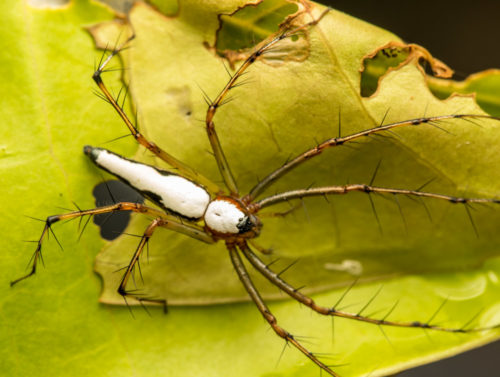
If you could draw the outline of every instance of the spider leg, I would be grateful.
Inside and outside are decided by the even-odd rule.
[[[251,190],[243,199],[245,203],[250,203],[275,181],[299,165],[312,158],[320,154],[326,149],[343,145],[361,138],[391,130],[395,128],[409,126],[418,126],[426,124],[434,125],[438,122],[450,119],[462,119],[468,121],[475,119],[483,119],[500,120],[500,118],[492,116],[479,114],[454,114],[448,115],[417,118],[379,126],[346,136],[342,137],[340,136],[328,139],[320,143],[315,147],[307,150],[289,161],[268,175],[255,186]]]
[[[449,328],[430,324],[433,318],[426,322],[399,322],[387,320],[387,317],[391,314],[392,310],[380,319],[364,316],[359,313],[350,313],[335,309],[335,307],[324,307],[319,305],[310,297],[303,294],[285,281],[276,273],[269,268],[256,254],[252,252],[246,243],[244,243],[238,246],[251,265],[273,284],[286,293],[291,297],[320,314],[330,316],[341,317],[369,323],[380,326],[387,326],[411,328],[419,328],[445,332],[458,333],[468,333],[484,331],[499,328],[500,324],[482,328],[466,328],[467,324],[459,328]]]
[[[221,191],[217,184],[200,174],[190,167],[162,149],[153,142],[147,140],[145,136],[140,133],[136,126],[127,116],[122,106],[118,103],[117,98],[113,97],[105,85],[102,75],[112,58],[118,54],[135,36],[131,36],[121,45],[115,48],[103,62],[99,66],[92,76],[97,85],[103,94],[108,103],[110,103],[125,123],[130,132],[137,142],[146,148],[168,164],[179,171],[180,175],[200,183],[213,193],[217,193]]]
[[[87,210],[80,210],[62,214],[49,216],[45,221],[45,225],[41,235],[37,242],[37,246],[32,257],[31,268],[29,273],[17,279],[11,281],[10,285],[12,286],[36,273],[38,262],[42,260],[42,244],[47,235],[52,232],[52,225],[62,220],[69,220],[86,216],[92,216],[100,214],[110,213],[120,211],[131,211],[152,216],[161,219],[159,226],[165,227],[178,232],[207,243],[214,243],[213,239],[209,234],[205,232],[203,228],[193,223],[182,221],[178,218],[151,207],[139,203],[125,202],[121,202],[115,204]]]
[[[240,280],[243,284],[249,295],[254,302],[264,318],[269,324],[278,336],[284,339],[286,342],[291,344],[327,373],[333,376],[340,377],[339,375],[332,370],[325,364],[318,359],[313,353],[308,350],[291,334],[277,324],[277,320],[271,312],[255,287],[247,271],[235,246],[231,244],[227,244],[231,260]]]
[[[368,194],[372,193],[383,194],[402,195],[410,197],[425,198],[430,198],[448,201],[455,204],[458,203],[466,205],[474,203],[493,204],[500,204],[500,199],[480,198],[472,198],[458,197],[416,190],[398,189],[379,187],[363,184],[348,184],[340,186],[331,186],[294,190],[276,194],[263,199],[248,206],[251,211],[255,213],[265,207],[286,201],[312,196],[337,195],[343,195],[354,191],[363,192]]]
[[[273,47],[278,42],[294,35],[298,32],[311,26],[315,25],[328,13],[329,9],[327,9],[317,18],[298,27],[278,31],[277,35],[271,37],[265,40],[255,47],[254,51],[250,55],[239,67],[222,90],[214,100],[209,102],[205,121],[207,134],[220,172],[227,187],[232,195],[237,196],[238,192],[238,188],[222,148],[215,129],[214,119],[217,109],[225,103],[224,99],[228,100],[226,97],[230,90],[238,86],[237,82],[248,68],[250,66]]]
[[[135,290],[127,290],[126,287],[129,279],[135,267],[135,265],[139,263],[139,259],[141,254],[155,230],[159,226],[170,228],[168,220],[156,217],[146,229],[128,265],[117,290],[120,295],[124,298],[126,303],[128,304],[126,298],[131,297],[138,301],[141,305],[145,302],[162,304],[165,312],[167,303],[166,299],[149,298],[139,293]]]

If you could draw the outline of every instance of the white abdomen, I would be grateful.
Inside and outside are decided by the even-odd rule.
[[[94,161],[99,166],[129,183],[133,187],[156,200],[166,208],[188,218],[194,218],[198,219],[202,217],[210,201],[210,196],[206,190],[185,178],[166,172],[160,171],[150,166],[129,160],[103,149],[99,148],[86,147],[85,153],[89,155]]]

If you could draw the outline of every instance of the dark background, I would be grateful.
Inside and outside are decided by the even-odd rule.
[[[478,0],[465,2],[444,0],[429,1],[387,0],[368,1],[342,0],[319,0],[319,2],[391,31],[407,42],[413,42],[424,46],[437,58],[443,61],[456,71],[455,79],[463,79],[469,74],[490,68],[500,68],[500,0]],[[417,368],[401,373],[398,377],[500,377],[500,341],[452,358]]]
[[[472,73],[490,68],[500,68],[500,0],[480,0],[463,2],[446,0],[437,0],[433,1],[425,0],[418,1],[390,0],[365,1],[345,0],[320,0],[319,2],[393,32],[405,41],[419,44],[425,47],[437,58],[443,61],[456,71],[456,79],[462,79]]]

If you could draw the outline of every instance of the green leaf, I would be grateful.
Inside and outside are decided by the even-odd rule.
[[[237,99],[218,111],[215,121],[223,146],[243,192],[247,192],[256,182],[256,176],[262,176],[276,168],[291,155],[301,152],[337,132],[338,112],[342,110],[342,133],[347,134],[378,125],[391,103],[386,123],[420,116],[425,112],[435,115],[478,111],[472,100],[462,97],[444,104],[431,95],[417,66],[408,65],[385,76],[377,96],[362,100],[357,93],[345,98],[350,84],[349,75],[357,74],[359,84],[358,63],[348,60],[340,62],[342,45],[353,55],[349,31],[357,21],[338,16],[346,34],[335,33],[339,41],[328,40],[331,14],[311,34],[311,40],[322,53],[302,63],[289,63],[279,68],[258,62],[252,67],[251,79],[259,81],[234,90]],[[338,274],[324,268],[325,264],[340,264],[345,260],[354,260],[362,265],[364,279],[379,278],[397,273],[431,272],[479,266],[483,260],[499,253],[495,229],[499,214],[483,210],[474,211],[474,220],[481,231],[481,239],[477,240],[464,208],[434,201],[426,203],[434,220],[430,221],[422,204],[400,197],[403,219],[395,202],[374,198],[383,231],[381,235],[365,193],[341,198],[330,198],[335,203],[325,212],[325,199],[308,200],[306,210],[295,211],[288,219],[265,217],[263,232],[258,241],[265,247],[272,247],[280,258],[283,267],[300,257],[301,261],[289,278],[298,286],[306,278],[309,289],[324,289],[350,281],[354,278],[347,273]],[[202,43],[213,38],[217,25],[207,26],[207,32],[190,33],[190,11],[169,22],[161,22],[156,13],[137,7],[131,18],[137,38],[123,56],[131,79],[131,93],[140,113],[141,127],[152,140],[163,140],[169,151],[214,180],[219,180],[215,162],[206,152],[209,148],[203,127],[195,120],[204,118],[206,109],[201,89],[213,98],[228,80],[220,60]],[[348,182],[369,182],[379,159],[383,161],[375,183],[385,187],[417,188],[430,179],[436,178],[426,189],[442,193],[493,196],[497,193],[491,179],[499,174],[491,163],[494,153],[481,159],[475,157],[482,148],[469,140],[477,140],[487,131],[466,122],[454,122],[451,135],[430,126],[396,131],[402,140],[383,142],[375,139],[357,146],[362,151],[344,148],[329,151],[285,177],[272,191]],[[232,284],[219,284],[233,274],[224,247],[205,246],[183,236],[158,231],[151,246],[172,245],[168,253],[150,253],[156,262],[145,266],[155,295],[169,298],[171,303],[190,304],[213,302],[247,297],[237,280]],[[120,276],[111,272],[128,263],[129,255],[122,250],[134,250],[135,238],[125,238],[109,245],[106,253],[98,258],[98,270],[110,279],[104,300],[122,302],[114,288]],[[359,62],[380,43],[384,45],[395,38],[382,30],[374,29],[365,36],[380,39],[358,51]],[[93,30],[103,47],[117,38],[120,24],[108,24]],[[489,122],[488,127],[488,143],[498,136],[498,124]],[[147,225],[147,219],[136,218],[133,229],[139,235]],[[150,44],[160,45],[168,38],[167,47],[152,52]],[[338,55],[328,55],[329,43],[336,43]],[[277,292],[265,283],[260,288],[271,296]],[[319,83],[310,79],[319,72],[325,75]],[[189,135],[189,143],[178,136],[181,129]],[[319,101],[312,95],[317,92],[327,101]],[[394,106],[398,97],[405,105],[399,108]],[[196,279],[178,279],[196,273]],[[136,158],[144,160],[144,153],[140,150]],[[226,9],[214,9],[214,15]],[[466,147],[463,138],[470,141]],[[299,82],[297,76],[306,78]]]
[[[3,247],[0,346],[8,351],[0,360],[0,369],[6,376],[47,375],[71,375],[216,376],[227,374],[228,365],[236,376],[318,376],[317,368],[297,351],[287,349],[276,367],[283,344],[269,329],[252,303],[195,307],[172,307],[167,317],[152,307],[152,317],[134,308],[135,321],[125,307],[97,304],[101,282],[92,272],[93,259],[103,242],[92,224],[78,244],[77,222],[53,226],[66,251],[61,254],[53,238],[44,248],[45,269],[10,290],[8,282],[21,275],[35,245],[22,243],[21,239],[37,239],[43,224],[24,218],[23,214],[42,218],[76,202],[80,207],[93,208],[91,190],[101,178],[82,153],[83,144],[99,145],[124,134],[126,130],[110,106],[92,95],[92,62],[100,57],[82,26],[111,19],[106,9],[82,0],[56,12],[34,10],[21,3],[3,11],[1,64],[4,131],[2,175],[5,183],[2,197]],[[476,326],[499,323],[499,209],[477,207],[471,212],[481,237],[477,240],[463,207],[432,201],[426,202],[434,220],[430,223],[421,204],[403,198],[399,199],[408,229],[407,235],[396,204],[374,196],[383,231],[381,235],[365,194],[306,201],[306,211],[299,209],[286,218],[265,218],[260,245],[274,248],[283,265],[300,257],[299,262],[282,276],[298,286],[305,284],[324,293],[314,295],[318,302],[330,307],[344,291],[333,287],[351,283],[354,278],[348,271],[337,271],[347,259],[362,266],[364,284],[357,285],[342,303],[356,313],[384,283],[383,290],[366,311],[381,317],[400,299],[390,319],[427,321],[445,299],[449,299],[434,321],[459,328],[481,309]],[[340,108],[343,135],[378,125],[389,107],[387,122],[428,115],[479,112],[472,98],[465,97],[437,100],[428,89],[420,71],[411,63],[384,76],[375,96],[360,98],[360,67],[365,56],[397,37],[333,10],[319,25],[309,31],[310,53],[308,60],[272,66],[258,61],[251,69],[250,83],[234,90],[235,100],[220,109],[215,119],[218,133],[242,192],[247,192],[260,177],[278,167],[292,153],[298,153],[337,133]],[[204,45],[214,45],[219,15],[233,13],[245,1],[181,2],[178,17],[167,19],[141,3],[130,14],[137,37],[122,56],[142,131],[172,154],[214,180],[220,180],[203,128],[205,106],[199,86],[213,98],[229,79],[220,59]],[[481,120],[481,127],[459,121],[438,124],[452,133],[430,126],[399,129],[397,138],[379,141],[375,137],[349,148],[328,151],[285,177],[269,193],[304,187],[369,181],[379,160],[384,157],[375,182],[379,186],[416,188],[432,177],[437,177],[426,189],[441,193],[494,197],[500,186],[499,158],[500,124]],[[280,324],[294,334],[313,338],[310,351],[331,353],[341,376],[384,375],[498,339],[498,331],[459,336],[411,329],[385,329],[391,346],[376,326],[336,319],[332,345],[331,318],[322,318],[289,300],[270,304]],[[149,263],[142,263],[148,293],[165,295],[174,303],[210,303],[245,299],[245,293],[232,269],[223,245],[207,246],[160,229],[152,241]],[[138,240],[124,236],[109,245],[96,263],[99,271],[113,271],[127,264]],[[155,162],[130,140],[122,140],[105,147],[148,162]],[[104,299],[112,300],[119,272],[106,277]],[[141,234],[149,221],[136,215],[128,232]],[[104,79],[119,92],[119,72],[109,72]],[[115,34],[116,25],[112,23],[93,29],[95,34]],[[277,291],[255,275],[267,297]]]

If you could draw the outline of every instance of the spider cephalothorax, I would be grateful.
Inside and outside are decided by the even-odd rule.
[[[257,216],[250,213],[241,201],[231,197],[225,196],[221,196],[210,202],[204,214],[205,228],[217,239],[222,239],[226,240],[231,239],[253,238],[259,235],[262,224]]]

